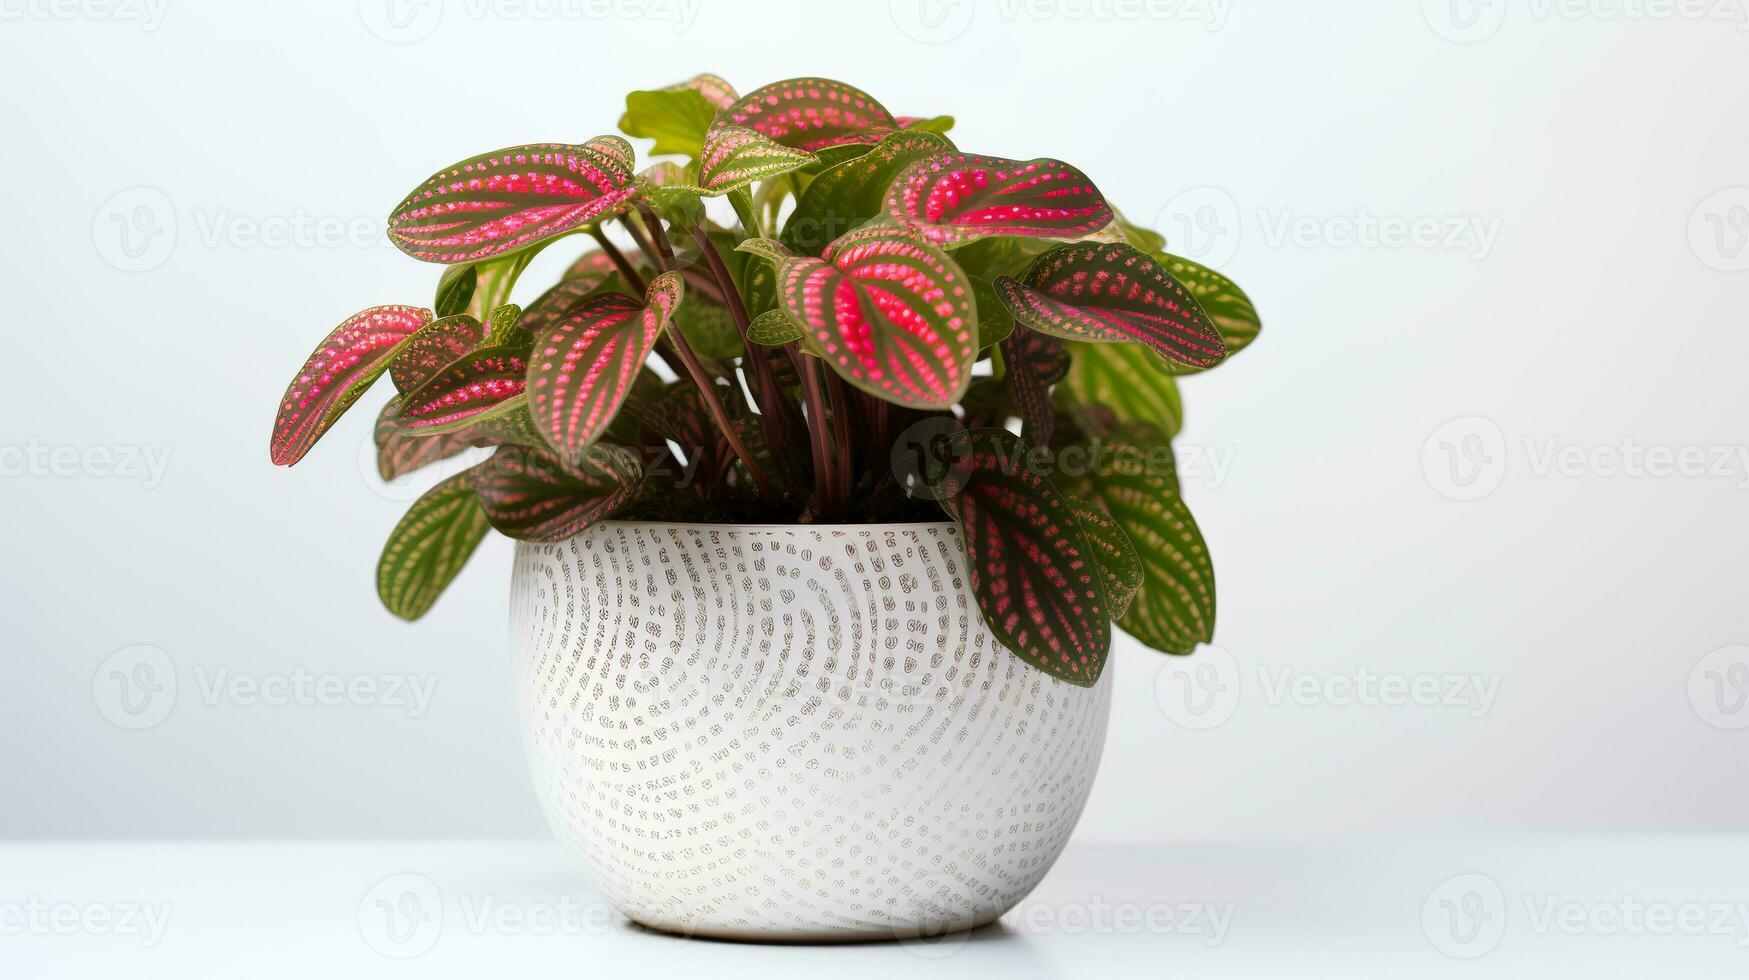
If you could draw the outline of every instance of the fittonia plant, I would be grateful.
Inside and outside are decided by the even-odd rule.
[[[620,128],[666,159],[638,172],[632,144],[617,136],[512,147],[475,156],[435,173],[392,211],[388,234],[407,255],[444,266],[431,307],[380,305],[349,317],[321,343],[287,388],[272,434],[272,461],[290,466],[385,372],[397,392],[376,421],[380,474],[387,480],[475,447],[497,447],[488,459],[436,485],[394,527],[377,569],[385,606],[408,620],[424,615],[491,527],[522,541],[560,541],[603,519],[741,523],[957,520],[969,561],[970,585],[994,634],[1025,661],[1074,684],[1091,685],[1103,669],[1114,623],[1152,648],[1180,654],[1211,638],[1216,605],[1210,556],[1178,490],[1169,447],[1182,417],[1174,376],[1214,367],[1256,337],[1260,322],[1248,297],[1223,275],[1165,252],[1161,236],[1125,222],[1083,171],[1055,159],[1016,160],[961,151],[946,135],[952,119],[896,117],[867,93],[826,78],[789,79],[743,95],[708,74],[666,89],[630,93]],[[568,239],[594,241],[558,282],[523,310],[506,299],[534,254]],[[734,225],[706,217],[710,198],[726,199]],[[616,224],[636,246],[622,251],[606,234]]]

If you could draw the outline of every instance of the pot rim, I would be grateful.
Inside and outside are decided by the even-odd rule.
[[[712,530],[849,532],[863,530],[898,529],[958,528],[958,522],[944,518],[938,521],[842,523],[838,524],[708,522],[683,522],[643,520],[604,519],[592,523],[578,534],[584,534],[595,528],[613,525],[625,527],[654,528],[676,528]]]

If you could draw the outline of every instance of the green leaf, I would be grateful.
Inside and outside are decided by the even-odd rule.
[[[1213,567],[1206,544],[1190,512],[1167,474],[1154,472],[1144,465],[1110,465],[1097,468],[1092,477],[1100,501],[1131,541],[1142,566],[1142,583],[1118,625],[1144,644],[1166,653],[1187,654],[1200,642],[1212,641],[1216,610]],[[1143,451],[1119,444],[1110,444],[1111,459],[1144,460]]]
[[[700,223],[704,217],[703,189],[697,186],[696,169],[682,167],[670,161],[656,164],[639,175],[643,197],[660,218],[680,227],[690,227]]]
[[[976,275],[968,274],[976,304],[979,328],[978,345],[980,349],[987,349],[1001,343],[1014,330],[1014,319],[1002,302],[991,281]]]
[[[1111,619],[1102,581],[1105,573],[1072,505],[1056,491],[1049,478],[1031,466],[1026,444],[1004,429],[956,431],[933,449],[947,465],[933,486],[944,507],[960,523],[967,556],[969,583],[992,633],[1020,658],[1067,682],[1090,688],[1098,679],[1109,651]]]
[[[463,567],[489,529],[488,520],[473,487],[476,467],[441,482],[416,501],[391,532],[378,564],[377,579],[379,598],[391,613],[409,621],[422,617]]]
[[[633,91],[626,96],[626,111],[619,121],[619,129],[630,136],[653,139],[652,153],[684,155],[695,159],[700,156],[705,134],[718,110],[699,91],[682,88],[650,91]]]
[[[443,318],[466,312],[477,283],[477,270],[475,264],[448,265],[441,274],[433,308],[436,317]]]
[[[1218,332],[1192,293],[1150,257],[1125,244],[1084,242],[1055,247],[1034,261],[1021,280],[1001,276],[994,285],[1018,323],[1047,334],[1073,340],[1141,343],[1178,362],[1197,368],[1211,367],[1226,356],[1226,348]]]
[[[674,314],[674,323],[696,353],[705,358],[726,360],[740,356],[743,351],[739,332],[728,309],[719,303],[696,299],[679,305]]]
[[[636,453],[623,447],[599,445],[591,447],[575,465],[568,464],[549,452],[525,447],[505,447],[478,468],[476,489],[491,525],[505,535],[520,540],[543,542],[563,541],[599,520],[610,517],[630,501],[638,489],[642,472]]]
[[[816,177],[801,196],[780,237],[784,245],[804,254],[817,255],[828,243],[882,213],[887,188],[897,174],[915,160],[937,156],[951,149],[949,141],[934,133],[903,131],[892,134],[861,156],[826,169]]]
[[[795,321],[788,312],[782,309],[771,309],[754,318],[749,325],[748,338],[751,342],[766,346],[779,347],[802,339],[804,334],[802,325]]]
[[[1183,409],[1180,394],[1163,358],[1149,348],[1136,344],[1095,344],[1077,343],[1071,345],[1071,366],[1063,385],[1081,404],[1105,406],[1119,420],[1134,420],[1155,426],[1169,438],[1177,434],[1182,425]]]
[[[927,132],[939,134],[946,134],[955,124],[955,118],[950,115],[940,115],[927,118],[911,117],[900,117],[898,121],[902,129],[909,132]]]

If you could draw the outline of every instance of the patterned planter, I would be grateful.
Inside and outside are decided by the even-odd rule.
[[[532,775],[554,832],[574,849],[598,887],[628,918],[660,930],[722,938],[801,941],[890,939],[983,925],[1010,909],[1035,887],[1064,847],[1088,796],[1102,750],[1110,700],[1111,666],[1091,690],[1068,685],[1028,666],[993,640],[967,587],[957,527],[951,524],[804,526],[689,525],[606,522],[558,545],[518,545],[512,595],[512,640]]]

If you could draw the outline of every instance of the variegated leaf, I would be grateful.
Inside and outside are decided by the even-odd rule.
[[[804,334],[803,327],[784,309],[773,309],[765,312],[753,319],[748,328],[748,338],[751,342],[762,345],[776,347],[802,339]]]
[[[828,243],[881,213],[888,186],[898,173],[915,160],[934,157],[952,149],[950,143],[938,134],[918,131],[893,133],[860,157],[826,169],[809,184],[784,227],[780,240],[790,249],[816,256]]]
[[[432,435],[408,429],[399,423],[400,397],[389,400],[378,417],[374,434],[379,474],[384,481],[390,481],[475,447],[492,443],[482,441],[477,433],[468,429]]]
[[[1034,261],[1021,280],[1001,276],[995,285],[1017,322],[1044,333],[1075,340],[1143,343],[1174,362],[1203,369],[1219,362],[1227,353],[1220,335],[1191,292],[1150,257],[1125,244],[1079,243],[1054,248]]]
[[[394,305],[369,308],[349,318],[331,332],[310,356],[285,391],[275,422],[270,448],[275,465],[291,465],[297,462],[326,431],[390,365],[414,334],[433,319],[430,309]]]
[[[377,573],[378,596],[389,611],[405,620],[415,620],[424,615],[461,569],[489,529],[487,517],[472,486],[477,467],[445,480],[418,499],[393,529],[380,558]]]
[[[793,256],[777,258],[778,293],[782,307],[805,328],[804,342],[849,382],[885,400],[917,408],[950,407],[966,389],[977,348],[977,317],[969,281],[946,254],[890,226],[872,226],[843,235],[828,246],[820,258]],[[769,242],[742,246],[770,258],[782,254]]]
[[[641,366],[684,294],[681,275],[670,271],[651,280],[644,302],[617,292],[602,293],[581,303],[536,341],[528,374],[530,406],[535,421],[551,447],[567,460],[577,461],[610,422],[637,379]]]
[[[1260,318],[1252,301],[1231,279],[1214,270],[1184,258],[1157,251],[1154,257],[1173,277],[1189,289],[1219,331],[1229,358],[1250,344],[1260,332]]]
[[[1084,534],[1076,511],[1056,490],[1047,476],[1030,467],[1027,445],[1002,428],[953,432],[936,451],[952,461],[934,487],[939,499],[960,524],[968,560],[969,583],[991,630],[1006,647],[1046,672],[1078,686],[1093,686],[1103,668],[1110,643],[1111,611],[1104,594],[1102,565]]]
[[[1142,583],[1118,626],[1146,645],[1166,653],[1189,654],[1198,643],[1212,641],[1216,610],[1214,576],[1208,549],[1193,518],[1168,477],[1142,466],[1101,467],[1094,474],[1094,483],[1106,509],[1133,544],[1143,569]],[[1124,446],[1112,445],[1113,456],[1124,457]],[[1144,458],[1138,449],[1133,458]]]
[[[1099,508],[1071,497],[1064,498],[1075,514],[1085,539],[1099,563],[1104,576],[1105,594],[1113,619],[1122,619],[1144,580],[1143,566],[1135,548],[1120,524]]]
[[[497,451],[478,471],[476,488],[491,525],[507,536],[520,540],[547,542],[562,541],[620,510],[636,494],[642,473],[636,452],[620,447],[599,445],[590,448],[576,464],[568,464],[549,452],[525,447],[508,447]]]
[[[629,145],[616,137],[602,137],[583,145],[537,144],[512,147],[472,157],[434,175],[399,204],[390,215],[390,236],[400,249],[422,260],[446,263],[470,262],[507,253],[575,230],[624,211],[638,190],[628,161]]]
[[[1061,381],[1068,368],[1069,356],[1062,342],[1029,330],[1015,330],[1001,344],[1011,398],[1017,414],[1024,422],[1023,434],[1028,441],[1037,445],[1050,445],[1055,422],[1049,387]]]
[[[848,143],[874,143],[898,126],[896,119],[870,95],[844,83],[828,79],[808,77],[785,80],[761,87],[720,111],[713,127],[744,127],[780,144],[808,152]]]
[[[727,108],[740,98],[734,87],[720,76],[709,73],[702,73],[685,81],[668,87],[672,89],[684,89],[696,91],[715,107],[719,109]]]
[[[514,411],[523,404],[528,366],[528,350],[519,344],[511,346],[494,346],[479,348],[455,360],[404,396],[398,421],[410,430],[432,432],[455,430],[486,417]]]
[[[405,347],[395,358],[390,367],[391,378],[397,390],[403,393],[410,391],[427,381],[441,369],[478,346],[485,336],[485,329],[479,320],[468,314],[462,313],[438,318],[421,328],[410,338]]]
[[[913,227],[930,242],[946,245],[994,235],[1078,239],[1110,223],[1113,214],[1100,191],[1080,170],[1060,161],[1045,158],[1025,161],[950,153],[912,162],[896,176],[888,190],[885,205],[888,215]]]
[[[1117,420],[1136,420],[1157,427],[1168,439],[1179,431],[1183,418],[1183,405],[1176,383],[1168,370],[1168,363],[1150,348],[1137,344],[1076,344],[1071,345],[1071,366],[1063,384],[1079,403],[1102,406],[1111,411]]]
[[[734,126],[714,127],[707,135],[703,146],[700,171],[700,187],[707,196],[717,196],[743,188],[756,181],[768,179],[816,163],[816,157],[809,152],[785,146],[749,128]]]

